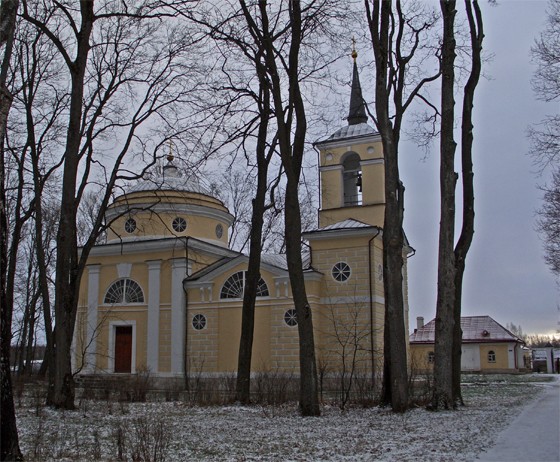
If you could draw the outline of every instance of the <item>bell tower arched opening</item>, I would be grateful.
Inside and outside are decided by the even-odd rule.
[[[342,162],[343,188],[344,199],[343,203],[345,207],[350,206],[362,205],[362,174],[360,162],[360,156],[354,152],[350,152],[343,156]]]

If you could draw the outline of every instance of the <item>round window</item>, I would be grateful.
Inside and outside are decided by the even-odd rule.
[[[293,327],[297,325],[298,324],[296,310],[294,309],[290,309],[285,312],[284,316],[284,320],[287,325],[291,327]]]
[[[344,262],[338,262],[333,266],[332,271],[332,275],[335,280],[339,282],[343,282],[348,280],[351,274],[351,270],[348,264]]]
[[[205,328],[207,322],[206,317],[202,314],[197,314],[193,316],[192,325],[195,330],[201,330]]]
[[[223,235],[223,226],[221,224],[217,224],[215,230],[216,236],[219,240]]]
[[[133,233],[136,229],[136,223],[135,219],[131,218],[130,218],[126,220],[124,225],[125,231],[129,233]]]
[[[183,232],[186,230],[187,224],[186,220],[181,217],[177,217],[173,220],[172,225],[173,229],[177,232]]]

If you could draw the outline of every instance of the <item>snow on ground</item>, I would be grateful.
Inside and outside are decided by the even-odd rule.
[[[301,418],[295,404],[278,407],[238,406],[193,407],[180,402],[123,403],[99,400],[82,400],[77,411],[57,411],[39,406],[39,396],[25,398],[17,409],[21,448],[28,460],[154,460],[177,461],[203,460],[210,461],[371,461],[473,461],[478,453],[491,446],[499,434],[524,407],[542,391],[542,384],[530,381],[532,376],[480,377],[462,387],[467,406],[457,411],[431,412],[418,407],[400,416],[382,408],[353,408],[343,411],[334,406],[323,406],[321,418]]]

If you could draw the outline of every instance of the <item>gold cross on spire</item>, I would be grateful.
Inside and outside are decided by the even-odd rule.
[[[351,40],[352,40],[352,51],[351,55],[355,62],[358,55],[356,49],[356,41],[354,35]]]

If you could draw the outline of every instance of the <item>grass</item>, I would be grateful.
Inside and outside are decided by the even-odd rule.
[[[481,451],[492,444],[492,438],[520,412],[524,405],[537,396],[544,382],[548,382],[550,377],[535,375],[518,376],[510,375],[479,376],[469,375],[464,377],[463,392],[466,406],[456,411],[430,412],[420,407],[403,414],[395,414],[384,408],[353,405],[343,411],[334,403],[324,403],[321,418],[303,418],[299,416],[297,404],[240,406],[233,405],[195,406],[186,401],[130,402],[116,402],[110,399],[82,399],[76,411],[57,411],[37,405],[37,389],[30,387],[24,391],[20,404],[17,408],[21,448],[28,461],[66,460],[139,461],[146,462],[196,460],[220,461],[261,460],[351,460],[408,461],[426,460],[435,461],[471,461]]]

